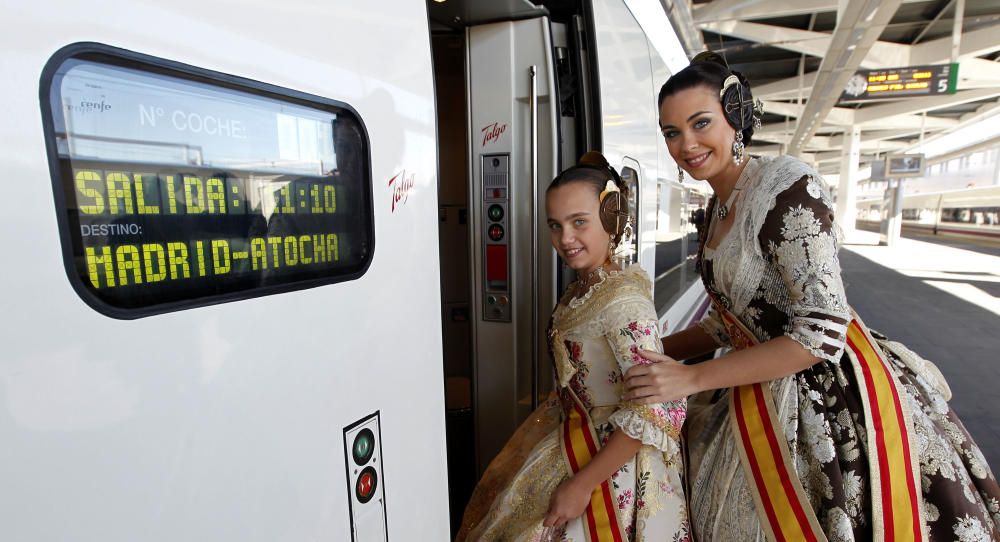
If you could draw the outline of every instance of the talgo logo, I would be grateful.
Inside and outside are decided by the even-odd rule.
[[[500,136],[505,132],[507,125],[494,122],[493,124],[485,126],[481,130],[483,137],[482,145],[485,146],[491,142],[498,141]]]
[[[401,205],[406,203],[409,194],[413,189],[415,185],[415,174],[407,172],[404,170],[391,178],[388,183],[391,190],[391,209],[394,213],[397,204]]]

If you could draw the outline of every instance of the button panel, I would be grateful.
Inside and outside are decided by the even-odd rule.
[[[482,224],[481,228],[483,243],[483,271],[484,275],[482,283],[483,319],[489,321],[511,322],[509,267],[511,254],[509,220],[509,171],[510,159],[509,154],[482,155]]]
[[[344,436],[345,466],[347,470],[348,500],[351,519],[351,541],[356,542],[383,541],[387,539],[387,526],[380,425],[380,413],[376,412],[344,428]],[[346,537],[333,537],[339,540]]]

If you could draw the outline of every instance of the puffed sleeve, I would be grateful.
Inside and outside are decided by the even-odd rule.
[[[622,374],[635,365],[650,363],[639,355],[639,349],[662,353],[662,346],[657,332],[658,322],[652,302],[638,295],[620,295],[608,310],[606,337]],[[667,403],[642,405],[620,399],[618,409],[609,418],[609,422],[629,436],[640,441],[644,444],[653,446],[672,457],[679,453],[679,438],[681,427],[686,417],[686,399]]]
[[[768,212],[758,237],[765,256],[775,265],[788,291],[791,313],[786,335],[799,343],[814,356],[838,363],[845,345],[845,335],[851,316],[844,289],[837,252],[839,247],[839,231],[835,225],[831,201],[821,180],[807,175],[778,195],[772,209]]]
[[[710,305],[706,313],[697,323],[701,329],[707,333],[720,347],[726,347],[731,345],[730,339],[721,318],[713,305]]]

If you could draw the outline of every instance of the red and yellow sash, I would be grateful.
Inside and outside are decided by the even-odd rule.
[[[889,368],[882,352],[871,337],[867,329],[855,314],[847,333],[847,349],[859,381],[866,388],[862,394],[869,445],[868,450],[871,475],[874,529],[876,533],[885,532],[885,541],[922,541],[926,539],[920,489],[916,484],[919,472],[915,455],[911,446],[912,422],[901,401],[901,385]]]
[[[561,435],[561,447],[568,465],[575,475],[597,455],[600,445],[587,411],[569,388],[563,387],[560,392],[564,414],[564,420]],[[627,542],[617,514],[615,499],[608,480],[604,480],[594,491],[584,514],[586,535],[589,542]]]
[[[925,541],[919,490],[915,484],[917,468],[909,441],[912,426],[900,399],[900,384],[888,367],[879,348],[875,344],[861,321],[855,316],[848,329],[847,347],[857,379],[864,389],[860,390],[865,408],[865,418],[869,444],[869,464],[872,488],[873,539],[881,541]],[[822,542],[827,540],[796,473],[768,382],[735,387],[730,394],[730,409],[733,429],[745,473],[748,477],[762,526],[771,541],[793,541],[804,540]],[[729,333],[734,348],[741,349],[757,344],[757,338],[718,303],[714,303]]]

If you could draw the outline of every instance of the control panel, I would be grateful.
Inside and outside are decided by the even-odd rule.
[[[384,481],[383,477],[379,412],[376,412],[344,428],[344,440],[351,525],[351,542],[387,542],[387,523],[384,494]]]
[[[484,250],[483,259],[483,293],[484,321],[511,322],[510,261],[509,195],[509,186],[510,154],[505,154],[482,155],[483,241]]]

